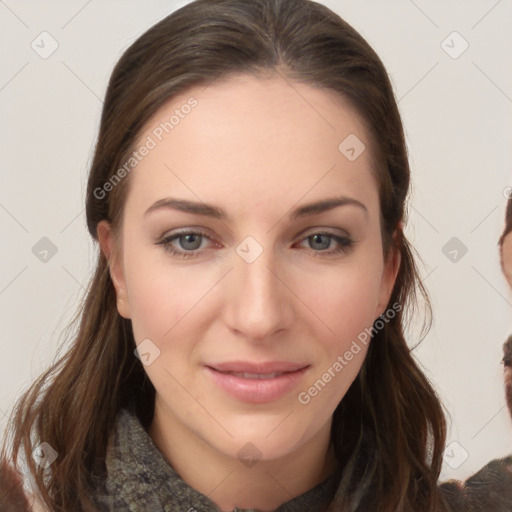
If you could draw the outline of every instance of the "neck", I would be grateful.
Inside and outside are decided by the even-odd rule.
[[[331,422],[327,423],[316,436],[284,456],[274,460],[261,460],[253,465],[243,465],[240,460],[221,453],[191,431],[166,409],[155,407],[155,413],[148,432],[153,441],[174,469],[187,484],[206,496],[224,511],[230,511],[237,507],[273,511],[286,502],[308,491],[329,477],[336,470],[337,462],[330,439]]]

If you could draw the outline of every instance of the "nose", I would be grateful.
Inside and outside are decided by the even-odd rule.
[[[286,281],[286,275],[283,265],[278,265],[273,250],[265,249],[252,263],[235,253],[234,266],[228,277],[229,281],[225,307],[225,320],[230,329],[249,340],[258,342],[275,341],[275,335],[281,331],[285,331],[293,325],[294,317],[294,295]]]

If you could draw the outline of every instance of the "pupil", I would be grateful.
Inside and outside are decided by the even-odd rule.
[[[188,235],[184,235],[181,239],[185,239],[185,243],[181,245],[183,245],[185,249],[190,249],[188,250],[197,249],[201,243],[197,244],[197,240],[198,242],[200,237],[194,234],[190,234]],[[189,243],[193,244],[192,245],[192,247],[186,245]],[[194,241],[196,242],[194,245]]]
[[[327,236],[325,235],[319,234],[321,235],[313,235],[314,244],[315,243],[319,241],[321,246],[321,238],[324,237],[325,237],[325,241],[327,244],[326,246],[324,242],[324,247],[318,247],[316,248],[323,249],[327,249],[329,245],[329,240]]]

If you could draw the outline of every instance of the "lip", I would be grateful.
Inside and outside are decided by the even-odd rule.
[[[267,374],[281,372],[293,372],[308,366],[308,364],[304,364],[285,361],[273,361],[258,363],[237,360],[236,361],[208,364],[207,366],[212,368],[220,372],[240,372],[258,374]]]
[[[217,364],[204,367],[208,373],[220,388],[235,398],[244,402],[256,404],[275,401],[289,393],[298,386],[310,366],[286,362],[274,362],[257,364],[238,361],[236,362]],[[256,374],[268,374],[282,372],[286,373],[268,379],[246,378],[227,373],[221,373],[227,371]]]

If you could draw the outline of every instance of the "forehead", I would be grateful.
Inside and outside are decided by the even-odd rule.
[[[188,198],[216,202],[220,200],[261,203],[288,197],[287,202],[318,198],[335,192],[353,196],[370,203],[378,200],[377,186],[372,174],[373,162],[368,134],[363,121],[354,109],[332,92],[301,83],[292,82],[279,75],[264,79],[246,75],[239,75],[205,86],[192,88],[168,101],[148,121],[138,138],[136,148],[151,140],[152,148],[131,173],[131,190],[141,204],[180,192]]]

